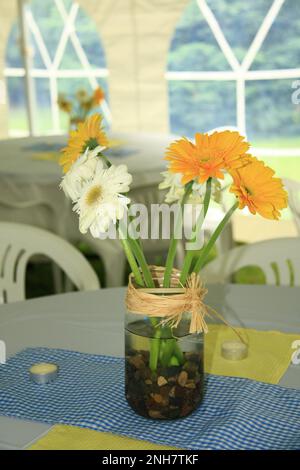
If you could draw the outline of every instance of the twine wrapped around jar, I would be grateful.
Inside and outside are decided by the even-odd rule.
[[[139,288],[135,285],[133,274],[130,275],[126,299],[126,305],[129,312],[133,313],[146,315],[150,317],[155,317],[162,318],[161,324],[167,324],[172,327],[177,327],[182,318],[182,315],[188,311],[191,315],[191,319],[189,331],[191,333],[207,332],[208,328],[206,323],[205,318],[209,313],[207,307],[203,301],[208,289],[203,287],[200,277],[194,273],[188,278],[186,287],[182,288],[178,287],[179,281],[180,271],[173,269],[170,288],[162,288],[163,282],[164,268],[152,266],[150,268],[154,283],[158,287],[152,288]]]
[[[173,327],[177,327],[185,313],[189,312],[191,316],[189,331],[191,334],[195,333],[208,332],[208,327],[205,318],[215,316],[222,321],[234,331],[243,343],[245,342],[238,332],[223,318],[223,316],[204,303],[204,298],[207,293],[207,289],[204,286],[199,275],[195,273],[190,274],[185,287],[179,287],[180,270],[173,269],[171,277],[170,288],[163,288],[163,281],[165,268],[150,265],[150,269],[155,286],[155,288],[140,288],[135,284],[133,274],[129,275],[129,280],[126,298],[126,306],[128,311],[135,314],[148,315],[146,316],[161,318],[161,324]]]

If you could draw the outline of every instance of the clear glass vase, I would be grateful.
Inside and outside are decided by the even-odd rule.
[[[151,318],[136,314],[127,313],[125,331],[125,388],[127,401],[133,410],[140,415],[154,419],[175,419],[189,415],[200,405],[203,395],[204,372],[203,368],[204,334],[189,334],[190,315],[185,313],[176,329],[161,325],[161,318]]]

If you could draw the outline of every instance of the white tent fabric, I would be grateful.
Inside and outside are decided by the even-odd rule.
[[[77,0],[80,5],[91,17],[97,26],[105,51],[109,75],[108,79],[110,98],[110,106],[113,118],[113,129],[120,131],[141,131],[164,132],[169,130],[167,82],[165,76],[168,50],[176,24],[189,0]],[[9,32],[13,22],[17,19],[17,1],[0,0],[1,21],[0,36],[0,138],[8,135],[8,120],[7,99],[4,92],[5,88],[4,74],[5,60],[5,51]]]

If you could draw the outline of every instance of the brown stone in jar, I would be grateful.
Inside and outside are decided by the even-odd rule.
[[[177,381],[180,386],[183,387],[186,385],[188,379],[188,375],[186,371],[182,370],[184,371],[181,371],[178,377]]]
[[[161,387],[167,384],[169,382],[164,378],[166,377],[160,376],[159,376],[157,380],[157,383],[159,387]]]

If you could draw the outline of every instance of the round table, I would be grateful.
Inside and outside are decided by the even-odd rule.
[[[125,288],[117,288],[83,293],[72,293],[14,303],[0,306],[0,340],[5,341],[7,349],[7,358],[28,347],[39,347],[60,348],[94,354],[101,354],[122,357],[124,353],[124,336],[123,329]],[[226,318],[231,324],[263,330],[277,330],[290,333],[300,332],[299,308],[300,288],[268,286],[218,285],[208,285],[207,304],[214,308]],[[50,429],[50,425],[0,416],[0,449],[20,449],[28,446]],[[300,365],[291,365],[281,379],[280,384],[287,387],[300,388]]]
[[[58,161],[60,150],[67,144],[67,136],[44,136],[4,140],[0,142],[0,220],[21,223],[25,223],[49,230],[72,242],[80,241],[82,237],[78,228],[78,219],[72,210],[70,202],[58,188],[62,174]],[[162,198],[157,186],[162,179],[161,173],[166,167],[166,163],[163,158],[167,147],[176,137],[172,135],[144,133],[112,133],[108,136],[112,142],[112,146],[106,153],[113,164],[127,164],[129,172],[133,175],[130,196],[134,201],[148,205],[152,202],[160,202]],[[122,270],[125,264],[125,258],[117,240],[95,240],[88,235],[84,238],[101,257],[105,265],[107,285],[112,286],[122,285],[123,277]],[[156,241],[156,247],[160,242]]]
[[[67,135],[47,136],[12,139],[0,141],[0,179],[8,178],[16,184],[23,183],[34,183],[40,187],[51,183],[57,186],[61,178],[61,170],[54,155],[52,160],[51,154],[59,154],[61,149],[67,144]],[[129,172],[133,175],[132,188],[156,183],[161,180],[160,172],[166,167],[166,163],[163,159],[167,146],[177,137],[173,135],[144,133],[112,133],[108,135],[113,145],[106,153],[111,160],[113,164],[127,164]]]

